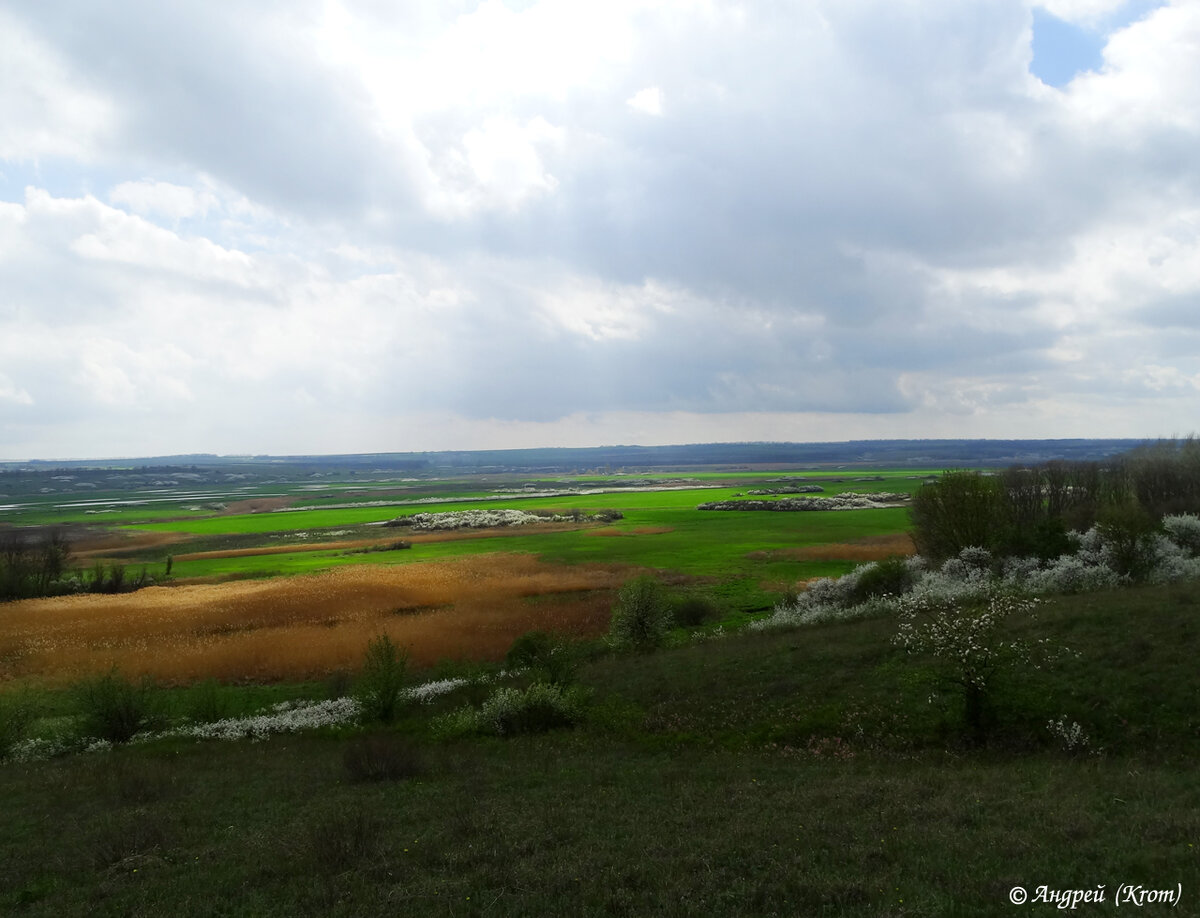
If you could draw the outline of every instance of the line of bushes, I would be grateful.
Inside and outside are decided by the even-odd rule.
[[[60,531],[53,530],[36,539],[18,530],[9,530],[0,537],[0,601],[84,593],[119,593],[135,591],[156,582],[145,564],[135,571],[119,563],[106,565],[98,561],[88,570],[70,568],[70,542]],[[170,574],[171,558],[168,557],[166,574]]]
[[[18,530],[9,530],[0,535],[0,601],[50,595],[54,594],[54,585],[60,581],[66,569],[70,553],[67,539],[58,531],[49,532],[36,542]]]
[[[997,475],[952,470],[915,493],[911,509],[914,542],[921,556],[936,561],[957,556],[964,548],[977,547],[1002,556],[1056,558],[1072,549],[1067,533],[1099,526],[1113,542],[1124,540],[1136,554],[1136,546],[1157,529],[1163,516],[1200,512],[1200,441],[1191,436],[1181,441],[1161,441],[1104,462],[1051,462],[1035,467],[1013,467]]]

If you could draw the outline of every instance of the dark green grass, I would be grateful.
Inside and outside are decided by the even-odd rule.
[[[703,642],[647,655],[600,655],[579,672],[595,695],[590,721],[578,730],[512,740],[432,741],[428,717],[463,701],[461,697],[411,712],[400,728],[422,750],[423,775],[390,782],[354,782],[341,763],[349,737],[338,733],[229,744],[172,741],[31,765],[0,767],[6,829],[0,836],[0,913],[19,915],[849,915],[940,916],[1011,915],[1010,888],[1108,889],[1109,901],[1123,882],[1184,891],[1177,914],[1196,914],[1200,883],[1200,787],[1193,768],[1200,744],[1195,668],[1197,587],[1193,584],[1060,599],[1013,628],[1014,636],[1047,637],[1081,651],[1083,657],[1045,670],[1022,670],[997,688],[997,724],[981,746],[962,736],[953,705],[928,705],[928,662],[909,660],[890,644],[893,622],[874,620]],[[1045,720],[1065,713],[1085,725],[1095,754],[1069,755],[1044,730]]]

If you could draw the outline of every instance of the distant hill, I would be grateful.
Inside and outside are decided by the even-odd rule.
[[[338,470],[350,472],[385,471],[423,476],[448,471],[465,473],[478,472],[563,473],[593,470],[685,469],[745,467],[794,466],[821,468],[906,468],[999,467],[1055,460],[1097,460],[1118,454],[1150,441],[1134,439],[1072,439],[1042,440],[918,439],[914,440],[865,440],[813,443],[722,443],[661,446],[622,446],[328,455],[256,456],[221,456],[205,454],[102,460],[38,460],[0,463],[0,470],[117,469],[159,472],[197,469],[264,474],[290,474]]]

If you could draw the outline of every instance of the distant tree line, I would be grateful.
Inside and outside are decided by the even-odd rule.
[[[0,534],[0,600],[7,600],[50,595],[51,585],[58,582],[65,572],[70,553],[68,541],[60,532],[51,531],[35,542],[19,531],[10,531]]]
[[[131,574],[124,565],[114,563],[107,566],[98,562],[88,571],[70,570],[69,563],[71,554],[69,540],[57,529],[34,536],[20,530],[0,531],[0,601],[6,601],[84,592],[105,593],[129,592],[151,584],[153,580],[145,566]]]
[[[1133,538],[1154,530],[1165,515],[1200,512],[1200,442],[1194,437],[1143,445],[1112,459],[1101,461],[1054,461],[1031,467],[1012,467],[995,474],[952,470],[915,493],[911,510],[914,543],[922,556],[936,560],[952,557],[967,547],[981,547],[999,555],[1016,555],[1052,558],[1071,551],[1067,531],[1084,531],[1095,525]]]

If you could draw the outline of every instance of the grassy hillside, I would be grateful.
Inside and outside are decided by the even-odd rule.
[[[471,687],[415,710],[385,735],[401,743],[386,753],[409,777],[367,782],[346,758],[363,738],[350,728],[252,743],[172,740],[0,769],[5,828],[0,838],[0,913],[19,915],[818,915],[965,916],[1013,914],[1011,888],[1106,889],[1110,907],[1121,883],[1183,891],[1177,914],[1195,913],[1200,892],[1200,787],[1193,765],[1200,750],[1199,591],[1193,583],[1056,599],[1031,620],[1013,622],[1014,637],[1049,638],[1080,653],[1051,668],[1015,670],[997,684],[993,727],[980,745],[962,734],[957,699],[935,680],[931,662],[907,657],[891,643],[895,623],[880,619],[693,642],[651,654],[598,654],[579,669],[579,681],[593,693],[586,722],[574,729],[514,738],[436,739],[433,718],[471,700]],[[1089,743],[1070,752],[1047,722],[1078,723]]]

